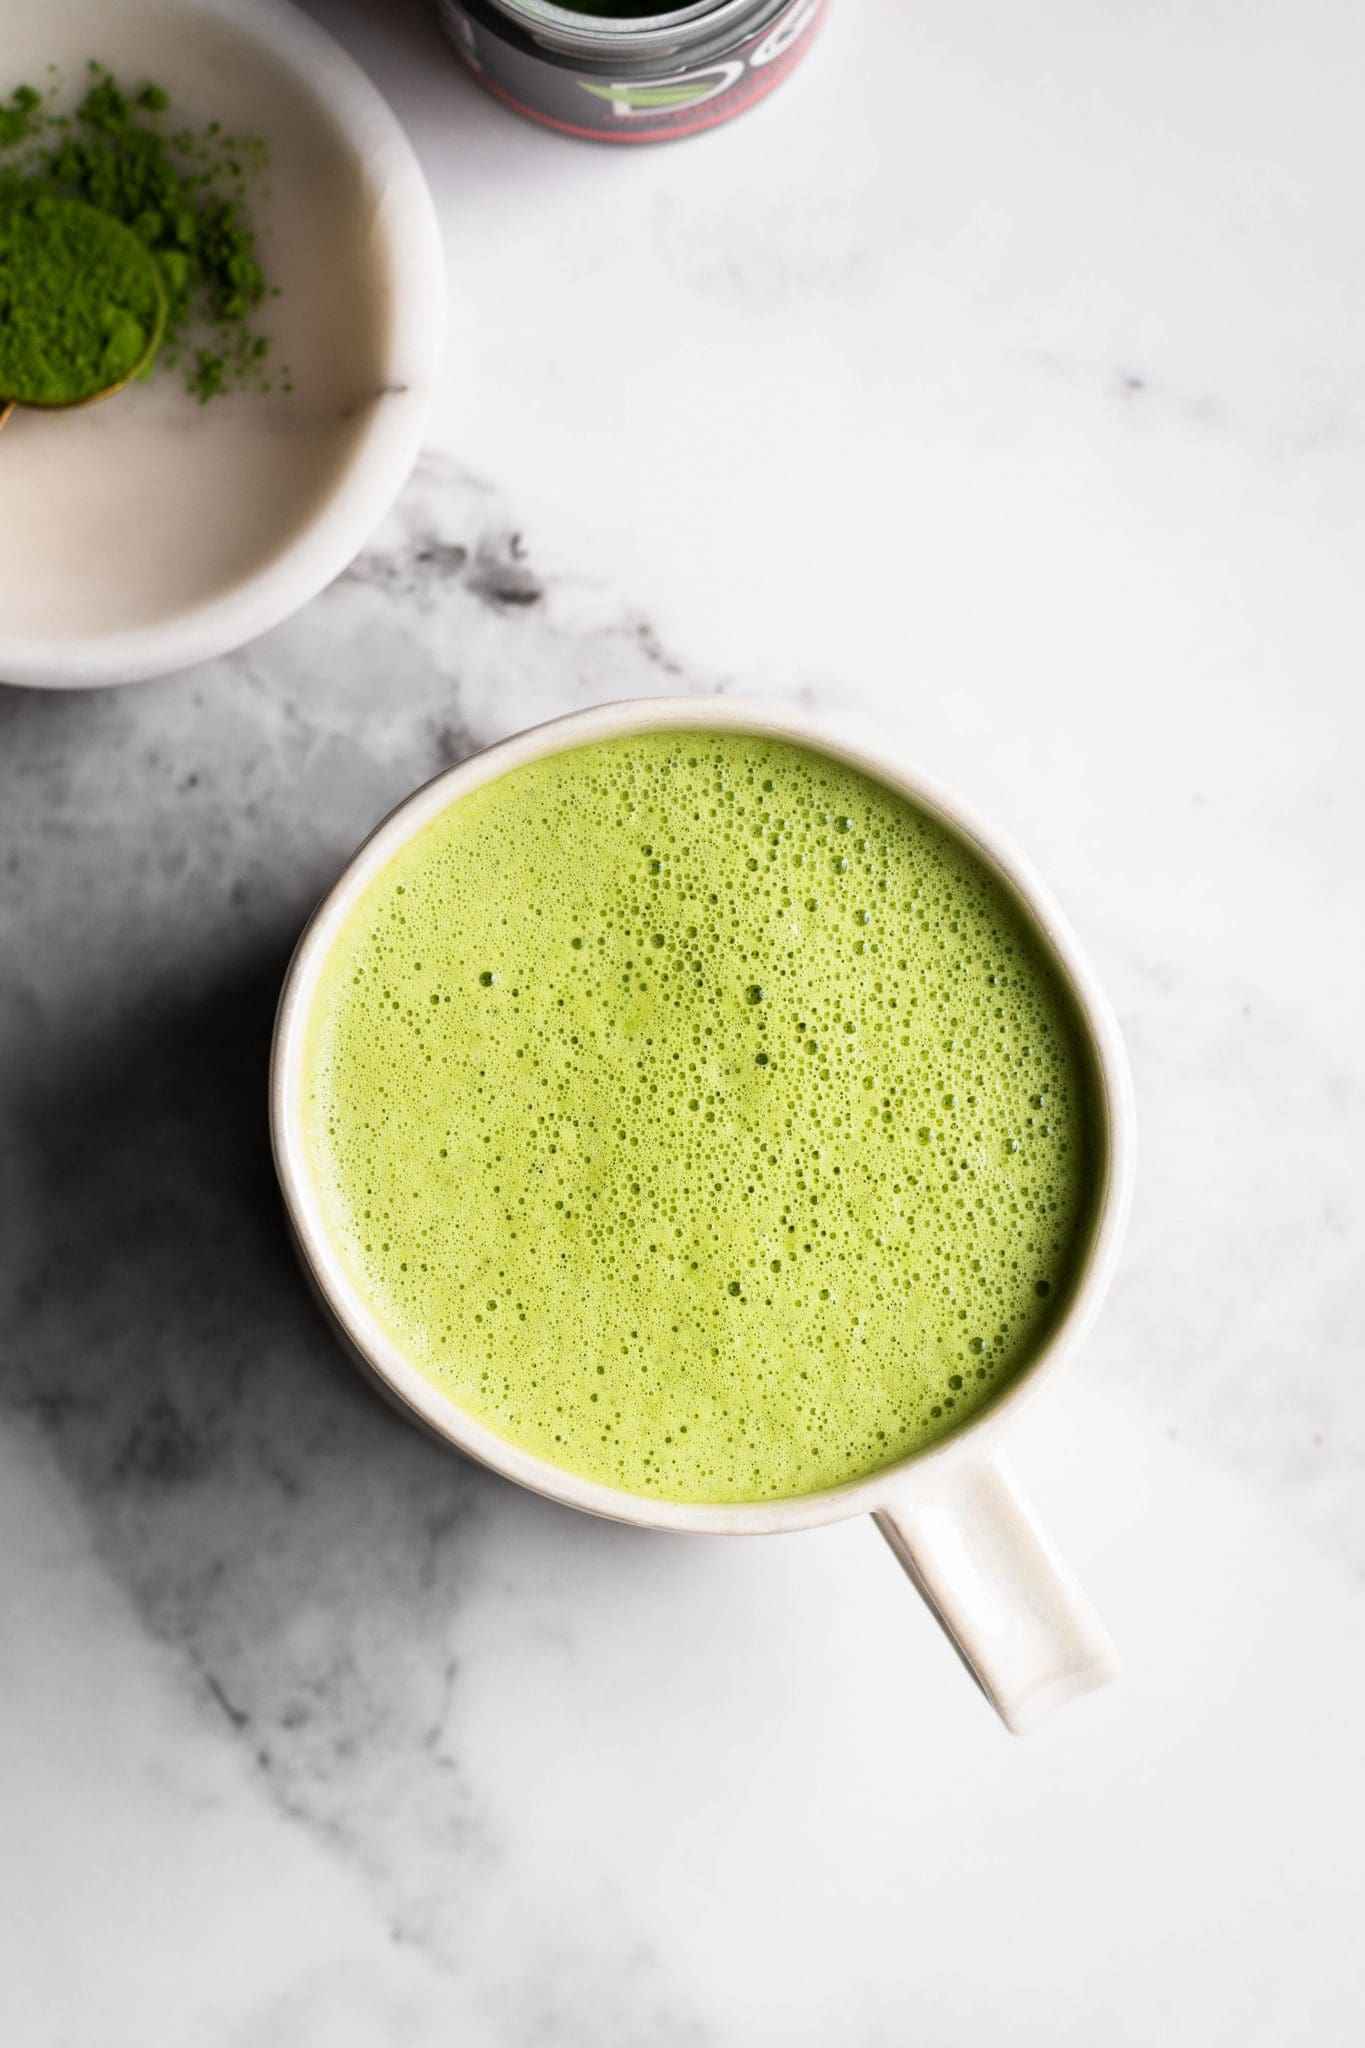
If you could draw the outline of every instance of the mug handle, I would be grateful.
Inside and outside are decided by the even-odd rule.
[[[955,1460],[942,1476],[917,1481],[913,1493],[874,1512],[877,1526],[953,1644],[967,1668],[1012,1734],[1027,1733],[1059,1706],[1116,1678],[1120,1667],[1115,1647],[1071,1570],[1052,1547],[1002,1456]]]

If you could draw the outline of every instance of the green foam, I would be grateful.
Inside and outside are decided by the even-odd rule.
[[[1071,1290],[1093,1221],[1098,1127],[1093,1078],[1070,1002],[1027,918],[981,858],[929,814],[852,770],[799,745],[732,734],[661,733],[600,743],[531,763],[460,799],[421,831],[368,886],[327,957],[307,1029],[303,1104],[308,1155],[330,1233],[374,1316],[422,1373],[494,1432],[555,1464],[608,1485],[676,1501],[735,1502],[794,1496],[865,1475],[945,1436],[995,1396],[1034,1354]]]

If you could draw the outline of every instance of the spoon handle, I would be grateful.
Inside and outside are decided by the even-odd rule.
[[[0,429],[2,429],[15,409],[16,401],[11,400],[7,401],[0,400]]]

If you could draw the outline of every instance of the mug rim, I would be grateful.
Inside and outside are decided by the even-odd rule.
[[[1134,1167],[1134,1099],[1129,1064],[1114,1010],[1066,917],[1037,870],[1013,841],[937,780],[844,738],[818,719],[758,700],[721,696],[620,699],[561,715],[499,740],[425,782],[395,806],[353,853],[306,923],[286,971],[272,1035],[269,1106],[272,1153],[291,1233],[308,1281],[349,1354],[405,1414],[477,1462],[547,1498],[602,1517],[659,1530],[704,1533],[764,1533],[813,1527],[889,1507],[959,1460],[992,1444],[1006,1419],[1081,1345],[1113,1278],[1130,1207]],[[635,1493],[584,1478],[515,1445],[466,1412],[411,1362],[370,1313],[328,1235],[302,1138],[300,1077],[306,1029],[321,972],[347,916],[371,881],[419,831],[461,798],[531,761],[609,739],[666,731],[734,731],[801,744],[857,770],[927,811],[973,849],[1026,913],[1068,988],[1090,1052],[1103,1131],[1103,1174],[1081,1269],[1062,1313],[1035,1354],[991,1401],[942,1439],[870,1474],[810,1493],[766,1501],[723,1503],[678,1502]]]

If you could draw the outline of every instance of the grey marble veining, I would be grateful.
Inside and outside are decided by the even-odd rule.
[[[471,1882],[480,1868],[478,1811],[448,1745],[462,1561],[470,1526],[497,1492],[503,1514],[524,1512],[510,1491],[426,1443],[364,1390],[320,1323],[287,1248],[269,1156],[263,1104],[270,1029],[285,963],[308,910],[356,843],[410,787],[506,730],[499,690],[518,672],[527,716],[564,705],[559,670],[577,664],[579,701],[678,686],[645,621],[601,599],[586,625],[542,578],[493,495],[433,458],[384,533],[298,626],[184,680],[83,699],[12,693],[0,698],[0,746],[11,835],[6,890],[3,1070],[10,1079],[4,1165],[6,1400],[38,1425],[85,1502],[98,1548],[155,1633],[178,1645],[200,1687],[290,1813],[346,1838],[363,1862],[409,1836],[471,1845]],[[428,1916],[398,1882],[391,1904],[398,1928]]]

